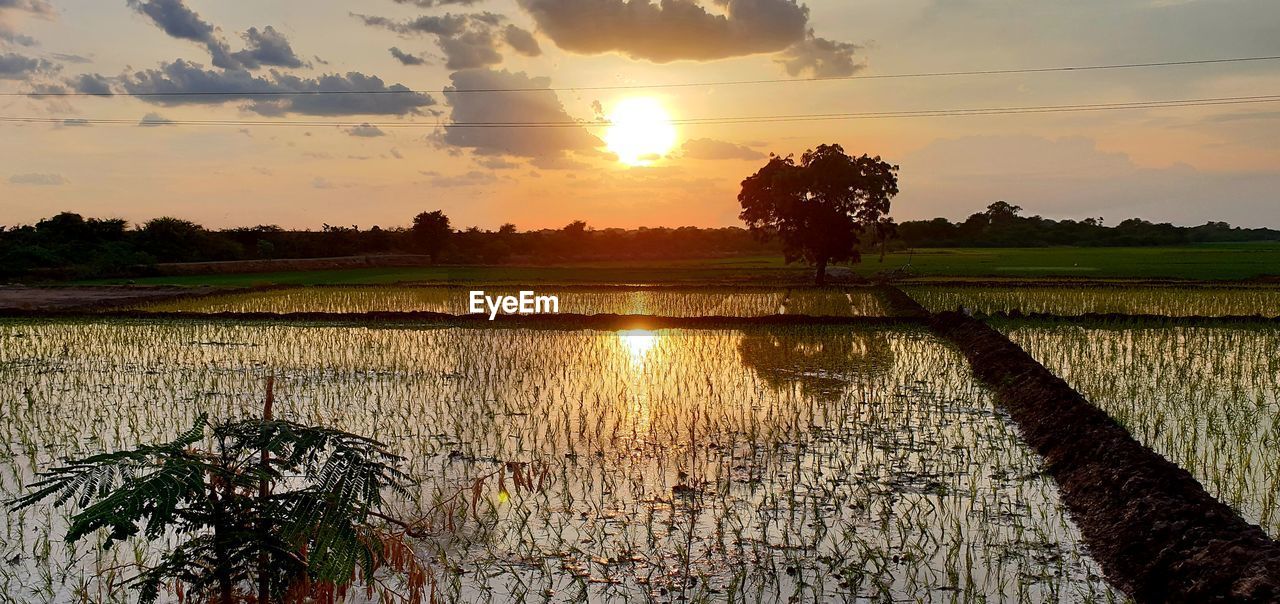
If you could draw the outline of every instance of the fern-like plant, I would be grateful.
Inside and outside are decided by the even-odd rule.
[[[183,595],[221,604],[236,602],[335,601],[353,584],[361,583],[371,590],[387,576],[399,576],[397,596],[409,602],[422,601],[427,575],[404,540],[405,536],[374,520],[395,521],[379,512],[385,491],[402,492],[405,475],[397,468],[401,459],[374,440],[339,430],[272,419],[270,379],[264,417],[210,425],[207,415],[200,416],[193,427],[168,443],[91,456],[46,471],[25,496],[10,502],[17,509],[48,500],[77,508],[65,538],[72,542],[103,529],[107,535],[105,547],[138,534],[153,541],[172,531],[180,541],[153,566],[147,567],[131,580],[143,604],[156,601],[163,586],[176,585]]]

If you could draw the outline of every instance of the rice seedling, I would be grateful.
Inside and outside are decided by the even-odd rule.
[[[557,286],[477,288],[491,295],[517,295],[521,289],[532,289],[541,294],[559,295],[561,313],[671,316],[675,317],[720,316],[747,317],[780,314],[798,314],[836,316],[882,316],[886,313],[876,293],[869,288],[803,288],[787,289],[747,288],[678,288],[670,287],[644,288]],[[131,305],[131,309],[161,312],[181,312],[294,313],[298,312],[359,313],[378,311],[418,311],[460,314],[468,313],[470,288],[434,286],[309,287],[254,291]]]
[[[213,321],[7,321],[0,321],[0,496],[9,499],[56,459],[171,439],[203,413],[218,421],[251,416],[260,409],[263,378],[276,375],[276,417],[342,429],[379,439],[404,458],[410,492],[387,503],[397,517],[413,519],[417,556],[433,569],[435,597],[443,601],[850,601],[1122,601],[1100,576],[1057,497],[1057,489],[957,353],[920,328],[870,329],[811,327],[736,330],[576,331],[325,326],[281,322],[245,326]],[[65,545],[66,511],[38,505],[3,516],[0,583],[18,601],[128,600],[118,580],[158,556],[143,545],[110,551]]]
[[[907,293],[932,312],[950,311],[964,308],[976,313],[990,315],[1003,312],[1038,313],[1070,316],[1088,313],[1179,316],[1280,316],[1280,288],[1268,287],[1084,286],[1055,285],[1051,286],[916,286],[903,288]]]
[[[1270,325],[1218,327],[1150,327],[1135,323],[1096,328],[1004,321],[1001,329],[1014,341],[1126,427],[1139,440],[1192,473],[1210,493],[1237,509],[1246,520],[1259,524],[1273,536],[1280,536],[1280,454],[1280,330]]]

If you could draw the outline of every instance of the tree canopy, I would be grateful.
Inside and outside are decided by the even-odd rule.
[[[799,260],[817,267],[816,282],[824,284],[827,264],[831,262],[858,262],[861,258],[859,250],[860,237],[867,229],[886,230],[878,226],[889,212],[892,198],[898,193],[897,168],[878,157],[848,155],[839,144],[819,146],[804,153],[798,162],[791,156],[773,156],[764,167],[744,181],[738,198],[742,208],[740,216],[754,234],[765,240],[776,236],[782,241],[785,260],[789,263]]]

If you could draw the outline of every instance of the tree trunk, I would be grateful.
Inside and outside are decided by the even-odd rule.
[[[817,260],[816,273],[816,285],[823,286],[826,284],[826,271],[828,260],[826,257],[821,257]]]
[[[258,564],[258,604],[267,604],[270,598],[271,578],[269,554],[267,547],[270,537],[270,529],[266,507],[271,493],[271,484],[267,477],[270,467],[270,455],[268,449],[264,446],[261,453],[258,501],[258,524],[257,528],[260,545]],[[266,395],[264,404],[263,421],[268,422],[273,420],[274,382],[274,375],[268,375],[266,382]]]

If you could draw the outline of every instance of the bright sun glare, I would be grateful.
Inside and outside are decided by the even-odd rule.
[[[622,163],[632,166],[649,165],[672,150],[676,142],[676,130],[667,111],[657,99],[648,97],[635,97],[622,100],[615,105],[608,118],[611,123],[604,138],[608,149],[617,155]]]

